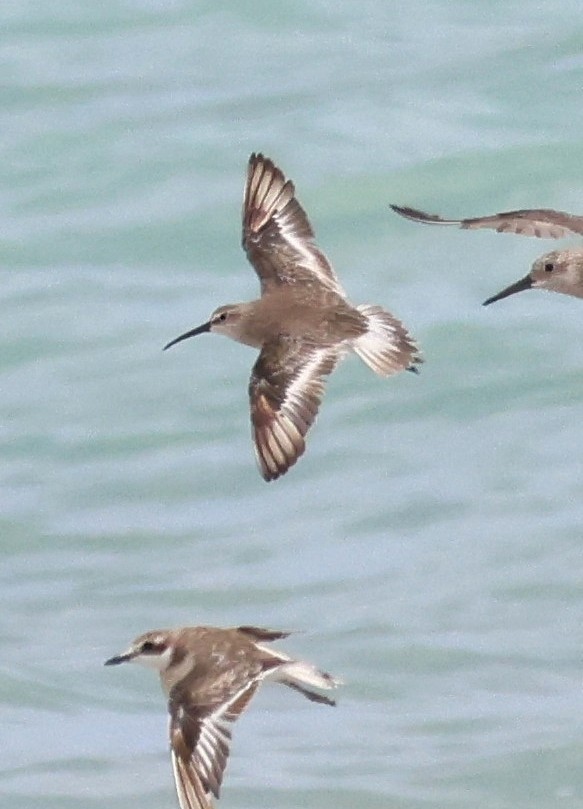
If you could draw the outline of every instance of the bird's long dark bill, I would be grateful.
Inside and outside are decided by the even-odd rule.
[[[516,293],[532,288],[532,279],[529,274],[515,283],[509,286],[497,294],[484,301],[483,305],[486,306]]]
[[[209,321],[200,326],[185,333],[179,336],[171,341],[166,345],[165,345],[163,350],[167,350],[169,348],[182,341],[206,332],[210,331],[211,322]]]
[[[115,656],[105,661],[104,665],[107,666],[113,665],[117,665],[128,661],[132,659],[132,655],[128,654],[123,654],[121,655]]]

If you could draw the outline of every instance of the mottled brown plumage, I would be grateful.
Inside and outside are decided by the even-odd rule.
[[[333,705],[334,701],[312,688],[327,689],[336,687],[341,681],[305,662],[294,660],[283,654],[273,651],[261,644],[285,637],[290,633],[249,626],[235,628],[197,627],[150,631],[138,637],[127,651],[106,661],[106,666],[131,661],[139,662],[158,671],[163,688],[168,697],[170,747],[176,789],[181,809],[210,809],[212,796],[219,798],[221,785],[229,754],[232,725],[245,709],[262,681],[268,679],[280,682],[299,692],[312,701]]]
[[[315,242],[314,233],[305,212],[296,198],[294,186],[272,162],[260,154],[252,154],[249,160],[242,215],[243,222],[242,245],[260,280],[262,298],[251,302],[218,307],[207,322],[170,342],[167,348],[189,337],[208,331],[218,332],[261,350],[249,383],[250,410],[256,456],[263,478],[272,481],[287,471],[305,451],[305,435],[317,415],[327,376],[351,349],[377,374],[388,376],[406,368],[413,369],[421,360],[416,344],[400,321],[380,307],[367,305],[355,307],[350,303],[330,263]]]

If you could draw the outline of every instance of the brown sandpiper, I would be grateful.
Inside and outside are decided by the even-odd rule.
[[[317,414],[324,390],[325,379],[351,349],[378,375],[389,376],[403,369],[416,370],[416,365],[422,361],[417,345],[401,321],[377,305],[352,306],[329,261],[316,244],[311,224],[295,195],[294,185],[270,159],[254,152],[249,159],[242,214],[242,245],[260,280],[261,298],[250,302],[219,306],[205,323],[181,335],[167,344],[166,349],[185,339],[207,332],[216,332],[261,350],[251,373],[249,391],[252,427],[256,457],[262,476],[268,481],[276,479],[287,471],[304,452],[306,434]]]
[[[488,216],[462,219],[446,219],[438,215],[431,214],[409,207],[390,205],[395,212],[408,219],[426,224],[452,225],[467,229],[493,229],[499,232],[505,232],[540,238],[562,238],[574,235],[583,235],[583,217],[551,209],[527,209],[504,212]],[[535,288],[558,292],[580,298],[583,297],[583,248],[550,251],[536,259],[527,275],[486,300],[483,304],[485,306],[524,290]]]
[[[268,680],[279,682],[301,693],[309,700],[333,706],[335,701],[313,689],[331,689],[341,684],[340,680],[308,663],[269,649],[264,644],[289,636],[289,632],[246,626],[235,628],[199,627],[149,631],[134,640],[128,650],[106,661],[104,665],[115,665],[130,661],[140,663],[159,672],[161,683],[168,700],[170,748],[176,790],[181,809],[211,809],[213,796],[218,799],[230,749],[232,724],[242,713],[262,682]]]

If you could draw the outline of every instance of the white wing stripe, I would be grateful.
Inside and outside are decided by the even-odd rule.
[[[257,680],[263,679],[265,673],[261,672],[255,679],[245,685],[231,698],[227,704],[222,705],[213,713],[201,720],[199,736],[194,754],[195,763],[197,768],[204,778],[210,780],[214,776],[220,782],[220,772],[218,779],[216,770],[218,754],[222,753],[227,755],[231,739],[231,731],[227,722],[235,720],[238,716],[231,711],[231,705],[236,702],[242,695]]]
[[[312,242],[313,251],[310,251],[307,246],[305,240],[298,238],[295,234],[293,226],[286,217],[279,214],[275,214],[274,218],[280,229],[280,234],[297,253],[305,259],[304,267],[315,275],[323,285],[335,291],[345,298],[345,293],[337,280],[332,280],[326,273],[322,272],[317,260],[317,256],[319,251]]]
[[[173,750],[171,757],[177,795],[181,809],[209,809],[210,806],[209,793],[203,790],[205,804],[202,803],[190,779],[184,771],[185,767],[184,763],[177,758]]]
[[[297,409],[302,409],[306,407],[305,392],[307,388],[319,397],[323,395],[324,385],[322,379],[317,375],[323,360],[327,357],[335,357],[338,361],[347,351],[333,347],[328,347],[315,351],[310,360],[306,363],[287,389],[285,399],[281,408],[282,412],[295,423],[298,416]]]

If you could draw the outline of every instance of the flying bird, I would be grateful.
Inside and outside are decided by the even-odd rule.
[[[316,244],[311,224],[295,195],[294,185],[271,160],[260,154],[252,154],[249,159],[242,214],[242,245],[260,280],[261,297],[255,301],[219,306],[205,323],[181,335],[167,344],[166,349],[185,339],[207,332],[215,332],[258,349],[260,353],[252,370],[249,389],[252,430],[256,456],[262,477],[268,481],[278,478],[294,465],[305,449],[305,437],[318,412],[326,378],[349,351],[353,351],[378,375],[389,376],[403,369],[413,370],[422,361],[417,345],[401,321],[377,305],[352,306],[329,261]]]
[[[447,219],[411,208],[391,205],[395,212],[408,219],[426,224],[449,225],[456,225],[464,229],[493,229],[499,232],[515,233],[520,235],[556,239],[574,235],[583,235],[583,216],[578,216],[551,209],[529,209],[505,212],[483,217],[469,218],[459,220]],[[485,301],[483,305],[488,305],[518,292],[532,288],[538,288],[562,293],[576,297],[583,298],[583,248],[551,251],[538,258],[533,264],[529,273],[521,279]]]
[[[242,713],[263,680],[269,679],[283,684],[301,693],[309,700],[333,706],[335,701],[313,689],[331,689],[341,684],[340,680],[306,662],[296,660],[267,648],[264,644],[286,637],[291,633],[248,626],[229,629],[199,626],[147,632],[133,641],[128,650],[107,660],[104,665],[115,665],[130,661],[140,663],[159,672],[162,686],[168,700],[170,749],[176,790],[181,809],[211,809],[213,796],[218,799],[230,749],[232,724]]]

